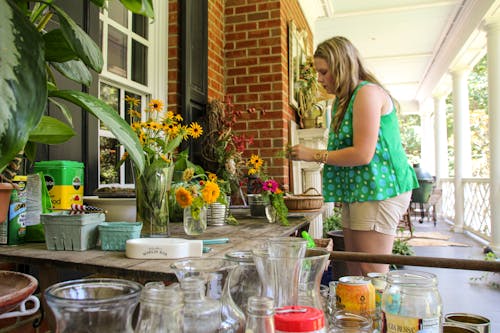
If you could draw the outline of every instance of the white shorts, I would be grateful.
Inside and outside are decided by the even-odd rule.
[[[349,203],[342,203],[342,223],[344,228],[361,231],[376,231],[385,234],[392,235],[396,235],[397,227],[403,215],[406,211],[410,203],[412,191],[410,191],[391,198],[379,201],[372,201]]]

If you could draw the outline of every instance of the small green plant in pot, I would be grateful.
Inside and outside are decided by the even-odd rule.
[[[401,255],[411,256],[415,254],[415,253],[412,247],[408,243],[406,239],[400,238],[396,238],[393,244],[392,254]],[[399,266],[391,263],[390,267],[391,269],[395,269],[402,268]]]

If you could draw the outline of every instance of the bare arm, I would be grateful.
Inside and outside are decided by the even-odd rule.
[[[359,89],[353,107],[353,146],[333,151],[318,150],[301,145],[297,145],[291,148],[290,154],[292,159],[297,160],[325,162],[323,163],[339,166],[356,166],[368,164],[373,157],[377,141],[380,124],[380,119],[382,112],[387,106],[388,101],[387,94],[380,87],[373,85],[366,85]]]

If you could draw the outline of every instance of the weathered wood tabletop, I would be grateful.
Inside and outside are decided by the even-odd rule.
[[[97,249],[82,251],[55,251],[47,250],[45,243],[30,243],[16,246],[0,246],[0,261],[39,266],[44,270],[68,269],[90,274],[106,274],[136,280],[176,280],[170,264],[178,260],[150,259],[130,259],[125,256],[125,252],[115,251],[104,251]],[[203,254],[203,257],[223,257],[226,252],[237,250],[250,250],[259,242],[269,237],[294,235],[298,230],[307,229],[311,219],[317,214],[291,214],[289,220],[290,226],[283,226],[268,223],[265,218],[253,218],[241,212],[236,216],[240,225],[209,226],[202,235],[194,237],[185,234],[181,223],[171,223],[171,237],[176,237],[190,239],[211,239],[224,237],[229,238],[229,242],[224,244],[210,245],[212,251]]]

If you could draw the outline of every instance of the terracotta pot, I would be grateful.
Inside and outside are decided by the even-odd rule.
[[[3,223],[7,221],[7,215],[9,207],[10,201],[10,196],[13,189],[14,188],[12,184],[8,183],[0,183],[0,223]]]

